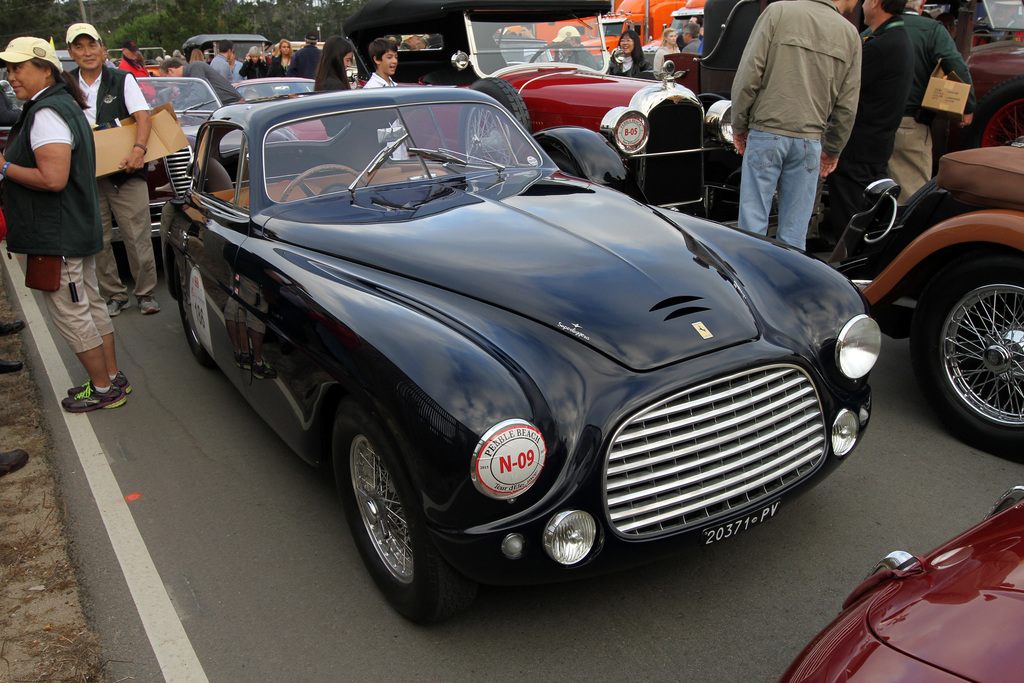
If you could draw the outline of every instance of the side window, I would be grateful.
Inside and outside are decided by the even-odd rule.
[[[248,208],[248,171],[246,141],[242,130],[228,126],[208,127],[207,134],[203,140],[198,162],[198,184],[199,192],[215,197],[225,202],[244,208]]]

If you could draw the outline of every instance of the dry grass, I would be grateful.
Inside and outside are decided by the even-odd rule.
[[[43,422],[37,390],[28,367],[20,372],[0,375],[0,452],[22,447],[30,453],[31,459],[23,469],[0,478],[0,683],[63,681],[79,683],[104,681],[100,644],[97,635],[90,629],[83,614],[75,569],[69,560],[63,524],[65,517],[51,467],[52,446]],[[0,338],[0,358],[8,360],[24,359],[20,334]],[[14,317],[0,277],[0,321],[11,321]]]

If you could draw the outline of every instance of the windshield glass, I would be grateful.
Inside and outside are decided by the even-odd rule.
[[[565,20],[550,22],[524,23],[520,20],[494,21],[481,19],[481,15],[471,15],[469,19],[473,51],[478,71],[485,75],[492,74],[506,67],[532,63],[537,64],[557,63],[604,71],[607,65],[608,55],[604,48],[604,40],[599,16],[583,16]]]
[[[996,30],[1019,31],[1024,30],[1024,6],[1020,0],[983,0],[984,16],[979,16],[979,21],[984,21],[991,29]]]
[[[151,108],[170,102],[176,112],[186,111],[211,113],[222,105],[209,84],[202,79],[190,78],[155,77],[139,79],[139,84],[144,96]]]
[[[293,79],[285,80],[263,79],[252,79],[238,82],[233,84],[246,101],[303,93],[312,92],[314,84],[313,79]]]
[[[369,186],[428,181],[449,176],[461,176],[473,173],[493,173],[518,168],[537,168],[541,162],[541,155],[530,138],[502,108],[487,104],[465,102],[409,106],[350,111],[287,123],[270,130],[264,140],[263,164],[267,195],[275,202],[290,202],[313,196],[353,191]]]

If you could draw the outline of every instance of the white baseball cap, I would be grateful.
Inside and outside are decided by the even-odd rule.
[[[564,42],[566,39],[574,37],[580,37],[579,31],[575,28],[571,26],[564,26],[558,31],[555,42]]]
[[[4,51],[0,53],[0,60],[6,63],[20,63],[37,58],[43,59],[56,66],[59,71],[64,71],[54,49],[49,42],[39,38],[29,37],[19,37],[12,40]]]
[[[98,42],[102,43],[102,39],[94,26],[88,23],[75,23],[70,26],[66,33],[66,43],[70,45],[79,35],[86,35],[92,38]]]

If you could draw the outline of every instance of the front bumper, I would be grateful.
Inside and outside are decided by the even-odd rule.
[[[787,477],[779,477],[777,487],[763,487],[752,496],[745,493],[717,501],[713,493],[709,496],[710,504],[686,516],[679,516],[659,530],[649,525],[638,527],[632,518],[617,513],[612,502],[618,494],[609,488],[607,455],[612,439],[591,454],[582,456],[596,463],[574,489],[567,490],[561,498],[539,506],[528,519],[518,518],[507,524],[498,523],[484,528],[461,530],[432,529],[433,540],[440,553],[458,570],[477,582],[495,585],[515,585],[554,582],[587,577],[642,564],[707,545],[728,541],[732,536],[755,531],[779,514],[784,514],[788,503],[823,480],[845,459],[833,454],[829,437],[830,429],[825,429],[826,439],[820,458],[809,460],[806,468],[793,470]],[[544,550],[545,530],[553,516],[569,510],[581,510],[591,515],[598,527],[594,546],[582,561],[567,567],[552,560]],[[870,409],[870,390],[867,385],[841,402],[822,400],[822,422],[830,427],[843,408],[861,416],[860,435],[867,425]],[[511,533],[521,536],[522,554],[512,560],[502,551],[502,543]],[[677,498],[684,497],[678,489],[664,493],[665,497]],[[696,485],[714,490],[716,483],[704,481]],[[757,464],[748,467],[756,475]],[[651,507],[645,500],[641,507]]]

